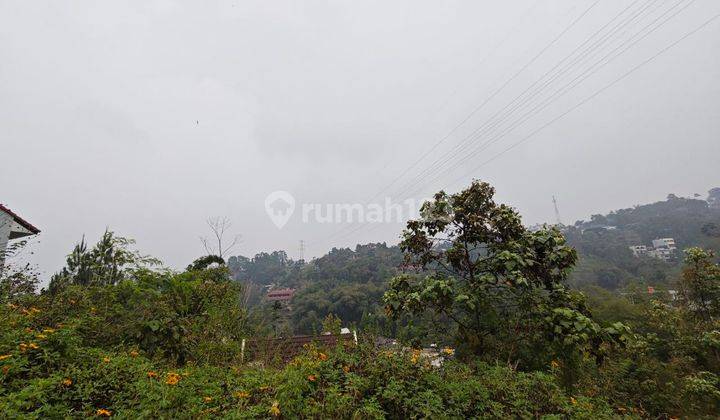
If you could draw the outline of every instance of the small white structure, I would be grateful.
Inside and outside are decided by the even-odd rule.
[[[663,260],[667,262],[671,260],[675,257],[677,248],[674,238],[661,238],[652,240],[652,248],[644,245],[635,245],[629,247],[635,257],[647,256],[654,258]]]
[[[0,204],[0,267],[2,266],[5,256],[8,243],[11,240],[20,238],[36,234],[37,234],[41,231],[23,219],[6,207]]]
[[[630,248],[636,258],[637,257],[643,256],[648,254],[648,251],[647,246],[641,245],[636,245],[628,247]]]
[[[675,239],[671,238],[660,238],[652,241],[653,248],[658,249],[676,249]]]

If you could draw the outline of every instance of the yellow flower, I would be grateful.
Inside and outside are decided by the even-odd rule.
[[[204,402],[210,402],[212,401],[212,397],[208,396],[206,396],[203,398]]]
[[[101,360],[104,360],[102,361],[106,363],[110,362],[110,358],[109,357],[105,357]]]
[[[570,400],[571,404],[575,405],[577,402],[575,398],[574,397],[570,397]]]
[[[181,377],[182,376],[176,373],[168,373],[166,377],[165,383],[169,385],[175,385],[180,381]]]
[[[72,380],[69,378],[64,378],[61,383],[65,386],[70,386],[72,384]]]
[[[238,398],[247,398],[251,395],[249,393],[242,391],[240,391],[235,394],[235,396]]]
[[[132,357],[136,357],[140,354],[135,350],[131,350],[133,351],[130,351],[129,355]]]
[[[7,354],[5,355],[0,355],[0,361],[7,359],[13,356],[11,355],[13,354]]]
[[[319,353],[318,356],[320,360],[325,361],[329,358],[328,357],[327,355],[323,353]]]
[[[37,337],[39,339],[43,339],[47,338],[47,336],[43,334],[37,334],[36,338]]]
[[[280,415],[281,412],[279,408],[279,403],[276,401],[275,400],[272,404],[272,405],[269,410],[269,412],[272,416],[276,417]]]
[[[346,365],[344,367],[343,365],[343,370],[346,374],[347,373],[350,371],[350,367]]]
[[[37,349],[40,347],[35,343],[31,343],[27,346],[30,348],[33,349]]]
[[[109,417],[112,415],[111,411],[110,411],[106,409],[100,409],[96,410],[96,416],[102,416]]]
[[[153,371],[149,371],[148,373],[147,371],[147,376],[150,378],[155,378],[159,375],[157,373]]]
[[[414,365],[415,364],[418,362],[420,355],[421,354],[419,350],[413,350],[412,352],[411,361]]]
[[[451,348],[447,347],[443,349],[443,353],[444,353],[449,356],[453,356],[455,352],[455,350]]]
[[[43,329],[43,332],[46,333],[51,334],[49,333],[54,333],[55,331],[55,329],[50,328],[47,328]]]
[[[550,362],[550,364],[553,369],[557,369],[560,365],[558,361],[554,360]]]

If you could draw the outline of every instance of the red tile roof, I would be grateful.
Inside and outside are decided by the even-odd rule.
[[[278,289],[270,290],[267,294],[268,300],[273,301],[284,301],[289,300],[294,296],[295,289],[285,288],[287,289]]]
[[[19,216],[6,207],[0,203],[0,211],[3,211],[12,217],[14,221],[22,226],[27,229],[34,234],[40,233],[40,230],[28,222],[23,219]]]

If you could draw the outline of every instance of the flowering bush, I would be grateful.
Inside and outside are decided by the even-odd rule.
[[[23,307],[4,306],[0,311],[3,332],[0,336],[0,411],[7,417],[47,417],[86,416],[196,418],[216,416],[270,418],[275,417],[348,418],[469,417],[530,417],[544,414],[609,416],[613,413],[601,399],[577,397],[575,405],[550,375],[541,373],[518,373],[507,368],[478,364],[472,366],[450,361],[440,368],[433,368],[426,359],[411,351],[378,350],[363,344],[350,348],[320,349],[311,347],[280,369],[191,361],[181,367],[168,359],[119,344],[104,348],[88,346],[82,322],[70,320],[59,325],[44,325],[43,308],[33,311],[23,311]]]

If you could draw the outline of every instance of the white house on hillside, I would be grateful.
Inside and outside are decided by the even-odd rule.
[[[20,238],[32,235],[37,234],[41,231],[23,219],[6,207],[0,204],[0,266],[2,266],[4,259],[8,243],[11,240]]]

